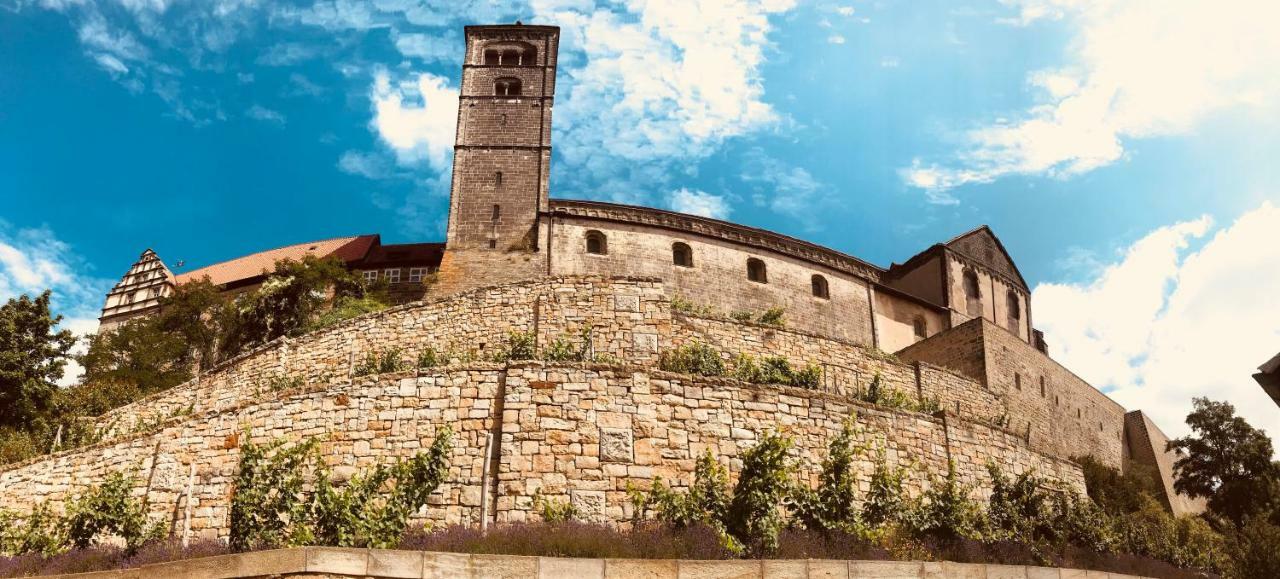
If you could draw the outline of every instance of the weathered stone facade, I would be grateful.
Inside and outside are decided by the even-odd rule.
[[[796,457],[813,471],[843,420],[855,413],[864,438],[873,440],[891,462],[912,467],[911,489],[918,493],[954,459],[961,477],[981,495],[989,488],[985,467],[988,460],[1016,473],[1029,468],[1078,491],[1083,477],[1074,462],[1032,449],[1022,433],[991,425],[998,400],[978,382],[926,363],[900,364],[862,345],[790,330],[672,312],[663,283],[651,278],[566,277],[481,289],[434,301],[401,306],[295,339],[274,342],[201,376],[199,380],[101,416],[100,425],[116,433],[98,445],[0,469],[0,507],[24,511],[47,499],[56,508],[87,484],[112,471],[135,471],[153,516],[178,524],[193,464],[193,529],[210,536],[226,536],[229,488],[243,435],[256,441],[322,436],[322,453],[340,474],[423,449],[445,424],[458,431],[448,483],[425,516],[448,522],[477,523],[484,503],[491,521],[511,521],[529,518],[533,493],[565,497],[599,520],[623,521],[630,507],[624,497],[627,483],[645,484],[655,476],[686,485],[697,455],[707,449],[736,470],[738,457],[766,429],[783,429],[797,440]],[[796,364],[818,363],[829,373],[821,389],[811,390],[747,384],[725,379],[689,377],[652,370],[659,352],[695,340],[713,345],[724,354],[783,355]],[[577,339],[589,327],[593,352],[618,359],[622,365],[516,363],[509,366],[463,360],[501,346],[511,331],[533,332],[540,348],[557,339]],[[427,347],[453,352],[454,364],[417,373],[351,378],[352,366],[365,355],[396,347],[410,360]],[[856,402],[854,395],[878,373],[884,386],[939,399],[945,412],[935,416],[883,409]],[[872,464],[868,455],[857,466],[865,481]],[[492,435],[494,443],[487,471],[484,452]],[[302,378],[306,386],[279,379]]]

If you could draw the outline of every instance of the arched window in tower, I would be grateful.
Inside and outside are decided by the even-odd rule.
[[[826,299],[830,298],[827,279],[821,275],[814,274],[811,278],[811,285],[812,295],[819,298]]]
[[[607,240],[605,235],[598,231],[593,230],[586,233],[586,249],[587,253],[594,254],[603,255],[607,254]]]
[[[767,278],[767,272],[765,263],[761,260],[756,258],[749,258],[747,261],[747,272],[749,280],[760,283],[768,283]]]
[[[521,89],[521,80],[511,77],[502,77],[494,80],[494,91],[495,96],[519,96],[522,94]]]
[[[975,271],[966,268],[963,273],[962,284],[966,302],[967,314],[973,317],[982,317],[982,308],[979,281]]]
[[[686,267],[693,267],[693,260],[692,251],[689,245],[679,242],[675,242],[672,246],[673,264],[677,266]]]
[[[537,48],[531,44],[520,42],[501,42],[486,46],[483,53],[483,64],[487,66],[537,66]]]
[[[1019,332],[1021,324],[1021,308],[1018,294],[1014,290],[1009,290],[1006,297],[1007,303],[1008,319],[1007,321],[1009,329],[1015,333]]]
[[[926,319],[922,316],[917,315],[912,319],[914,335],[917,339],[924,339],[928,337],[928,328]]]

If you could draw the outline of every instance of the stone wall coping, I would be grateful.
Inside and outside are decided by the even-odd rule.
[[[582,579],[630,579],[640,577],[656,579],[749,578],[756,579],[809,578],[831,578],[930,579],[946,577],[985,579],[1073,579],[1086,577],[1104,579],[1144,579],[1136,576],[1096,571],[1026,566],[943,562],[793,559],[789,560],[708,560],[567,558],[318,547],[304,547],[217,556],[154,564],[130,569],[47,576],[52,579],[165,579],[176,576],[191,579],[234,579],[260,577],[317,576],[380,579],[417,579],[467,577],[479,579],[497,578]]]
[[[759,384],[721,376],[703,376],[668,372],[637,364],[584,362],[549,362],[538,360],[518,360],[504,363],[488,362],[465,362],[422,370],[415,370],[364,376],[331,383],[310,383],[299,387],[281,390],[266,397],[244,400],[237,404],[169,418],[157,424],[154,429],[104,440],[93,444],[35,457],[23,461],[0,466],[1,473],[79,453],[87,452],[150,436],[168,427],[191,421],[206,421],[221,415],[234,416],[246,408],[275,401],[329,391],[337,387],[371,386],[427,376],[457,372],[488,371],[497,372],[530,368],[625,372],[645,374],[654,378],[680,381],[692,387],[722,386],[755,391],[771,391],[794,397],[819,398],[867,411],[910,416],[940,425],[952,420],[983,427],[1022,440],[1023,436],[1011,430],[955,414],[945,409],[932,414],[879,406],[849,397],[821,391],[777,384]],[[1077,465],[1075,461],[1046,454],[1027,447],[1027,451],[1053,462]]]

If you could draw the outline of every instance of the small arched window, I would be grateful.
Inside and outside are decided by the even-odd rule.
[[[677,266],[686,267],[693,267],[693,260],[692,251],[689,245],[679,242],[675,242],[672,246],[673,264]]]
[[[1021,308],[1018,294],[1012,290],[1008,290],[1006,298],[1007,302],[1008,318],[1007,322],[1010,329],[1017,333],[1020,328]]]
[[[767,283],[767,272],[765,263],[761,260],[756,258],[749,258],[747,261],[748,280],[760,283]]]
[[[913,320],[913,328],[915,337],[919,339],[924,339],[928,337],[928,331],[927,322],[923,316],[915,316]]]
[[[602,232],[592,230],[586,233],[586,249],[587,253],[594,254],[603,255],[607,254],[607,238]]]
[[[825,277],[821,275],[814,274],[811,278],[811,287],[813,296],[824,299],[829,299],[829,290],[828,283]]]
[[[494,83],[495,88],[494,91],[495,96],[519,96],[522,94],[521,89],[521,80],[511,77],[503,77],[495,80]]]
[[[970,269],[966,269],[963,273],[962,284],[967,306],[967,311],[970,316],[977,317],[982,317],[982,308],[980,290],[977,273]]]

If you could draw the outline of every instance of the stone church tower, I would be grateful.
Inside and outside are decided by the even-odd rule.
[[[441,265],[437,293],[448,293],[472,287],[535,277],[545,270],[545,260],[539,260],[539,214],[547,209],[551,124],[559,33],[559,27],[516,25],[466,26],[466,52],[463,66],[445,256]],[[484,275],[467,275],[470,270]]]

